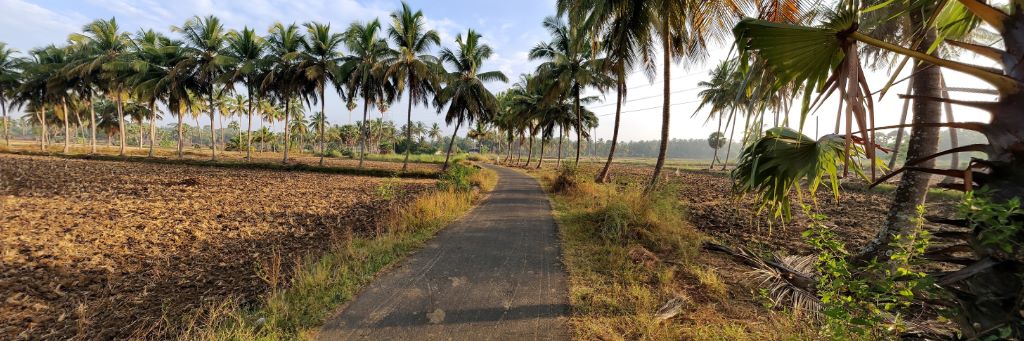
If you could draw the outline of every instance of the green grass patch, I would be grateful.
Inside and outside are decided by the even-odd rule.
[[[411,154],[409,157],[409,162],[421,163],[442,164],[445,162],[446,154]],[[365,155],[365,160],[373,161],[396,162],[402,162],[406,159],[404,154],[368,154]],[[467,158],[469,154],[463,153],[453,154],[452,153],[450,163],[455,163],[463,160]],[[359,159],[356,155],[353,159]]]

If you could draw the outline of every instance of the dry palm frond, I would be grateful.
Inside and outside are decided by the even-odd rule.
[[[768,298],[776,305],[787,305],[795,312],[817,318],[821,309],[821,303],[818,297],[807,288],[794,282],[792,273],[784,271],[777,266],[770,265],[760,258],[755,258],[755,263],[761,264],[748,273],[753,281],[757,282],[759,286],[767,290]],[[815,265],[818,257],[809,255],[807,256],[773,256],[777,263],[782,264],[791,271],[812,279],[816,276]]]

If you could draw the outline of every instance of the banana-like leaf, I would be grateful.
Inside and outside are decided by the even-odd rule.
[[[765,132],[765,136],[745,148],[736,167],[731,174],[735,181],[734,189],[741,193],[756,193],[762,203],[762,209],[770,209],[776,218],[791,219],[791,207],[790,194],[794,191],[800,191],[800,181],[805,180],[809,192],[813,195],[822,183],[825,176],[829,178],[828,182],[837,200],[839,194],[838,167],[845,162],[845,138],[839,135],[826,135],[817,141],[789,128],[774,128]],[[860,154],[863,150],[856,146],[851,149],[851,154]],[[861,174],[855,162],[852,169]]]

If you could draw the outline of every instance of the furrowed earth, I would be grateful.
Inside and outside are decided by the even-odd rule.
[[[197,310],[232,299],[249,303],[268,290],[268,282],[260,277],[278,255],[285,274],[302,256],[315,255],[354,234],[373,234],[389,211],[433,187],[434,180],[406,180],[281,171],[230,169],[179,165],[79,160],[34,156],[0,155],[0,298],[0,339],[110,339],[171,337]]]

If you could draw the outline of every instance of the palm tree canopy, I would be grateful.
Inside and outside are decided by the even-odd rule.
[[[453,50],[445,48],[440,51],[440,60],[452,69],[444,75],[445,87],[435,96],[435,103],[440,113],[446,105],[448,109],[445,118],[446,123],[450,124],[455,123],[472,122],[478,119],[486,120],[497,113],[497,102],[495,96],[486,87],[483,83],[487,81],[497,81],[508,82],[507,77],[500,71],[480,72],[479,68],[486,59],[490,58],[493,52],[489,46],[480,42],[481,35],[470,29],[465,36],[459,34],[456,39],[457,49]]]
[[[412,11],[408,4],[402,1],[402,9],[391,14],[392,23],[387,32],[393,46],[383,62],[387,69],[387,74],[394,79],[397,93],[408,89],[410,100],[414,103],[426,105],[428,101],[428,95],[434,92],[437,87],[439,68],[437,59],[428,53],[432,48],[440,45],[440,38],[436,30],[429,30],[425,28],[426,21],[422,11]]]
[[[391,103],[395,96],[394,84],[387,79],[385,70],[380,62],[389,54],[390,49],[386,41],[380,37],[381,23],[376,19],[367,23],[353,23],[344,34],[344,43],[351,54],[343,58],[342,74],[344,75],[344,83],[348,88],[348,98],[361,97],[367,105],[376,105],[380,103]]]

